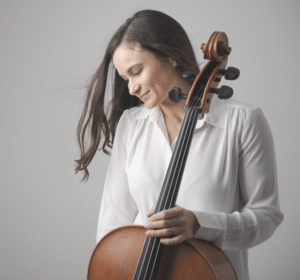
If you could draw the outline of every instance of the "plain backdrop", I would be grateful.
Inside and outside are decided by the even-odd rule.
[[[34,279],[77,280],[86,278],[88,262],[96,241],[96,230],[103,185],[110,157],[98,152],[89,168],[90,178],[87,184],[81,183],[82,174],[74,174],[74,160],[79,158],[79,150],[76,140],[76,130],[83,106],[83,99],[87,82],[99,65],[109,39],[119,26],[136,11],[147,8],[160,10],[170,15],[180,22],[190,37],[199,62],[203,61],[200,44],[207,41],[213,31],[223,31],[227,33],[232,50],[228,65],[238,67],[242,72],[237,82],[221,81],[234,89],[234,98],[261,107],[269,122],[274,137],[277,159],[281,208],[285,215],[284,221],[269,240],[249,250],[250,279],[275,280],[279,279],[292,280],[300,279],[299,204],[300,197],[299,122],[299,49],[300,43],[299,24],[300,0],[251,1],[215,0],[199,1],[129,0],[125,1],[77,0],[9,0],[0,0],[0,122],[1,126],[0,135],[0,181],[1,185],[0,204],[0,280]]]

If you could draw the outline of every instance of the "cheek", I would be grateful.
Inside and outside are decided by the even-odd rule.
[[[161,74],[157,79],[156,83],[159,88],[161,95],[166,96],[168,96],[168,93],[170,89],[174,83],[175,82],[173,82],[175,78],[174,74],[169,71],[164,71],[166,72],[162,72]]]
[[[145,90],[150,90],[160,99],[164,99],[168,97],[168,93],[174,82],[177,78],[176,74],[167,67],[158,67],[160,68],[155,67],[152,72],[148,72],[143,80],[144,82]]]

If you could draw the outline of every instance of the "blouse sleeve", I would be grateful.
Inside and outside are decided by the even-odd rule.
[[[128,111],[125,111],[121,117],[117,127],[110,162],[107,173],[103,191],[97,230],[97,242],[108,232],[118,227],[128,224],[133,224],[135,218],[137,214],[137,207],[131,195],[128,187],[128,183],[125,166],[126,160],[126,147],[130,123],[130,119]]]
[[[240,211],[237,211],[230,214],[222,213],[214,213],[194,212],[201,226],[194,237],[213,242],[223,250],[241,250],[249,248],[259,244],[268,239],[274,232],[276,228],[283,220],[283,214],[280,210],[278,198],[277,173],[274,144],[270,128],[265,117],[260,109],[250,110],[244,122],[240,143],[241,147],[239,157],[239,183],[241,198],[243,201],[243,206]]]

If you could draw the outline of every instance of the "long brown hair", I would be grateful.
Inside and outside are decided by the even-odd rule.
[[[75,161],[77,165],[75,169],[76,173],[84,169],[84,176],[82,180],[88,180],[89,174],[87,167],[93,159],[102,138],[104,139],[102,146],[99,150],[103,150],[104,153],[110,155],[108,148],[112,148],[117,124],[124,110],[140,105],[142,102],[136,97],[129,94],[127,83],[118,74],[112,63],[112,58],[115,51],[122,42],[137,43],[143,48],[155,54],[157,58],[161,59],[172,58],[176,61],[178,70],[182,73],[184,71],[199,71],[194,52],[187,34],[178,22],[169,16],[161,12],[152,10],[143,10],[136,13],[123,24],[116,32],[113,36],[108,45],[102,62],[88,85],[83,112],[77,127],[77,137],[81,153],[80,159]],[[111,101],[105,107],[105,97],[108,74],[111,66],[113,69],[113,84]]]

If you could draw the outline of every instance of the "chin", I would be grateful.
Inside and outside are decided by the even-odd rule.
[[[156,102],[151,102],[150,100],[145,102],[144,103],[147,109],[152,109],[157,106]]]
[[[153,109],[155,106],[150,105],[152,104],[144,103],[147,109]]]

